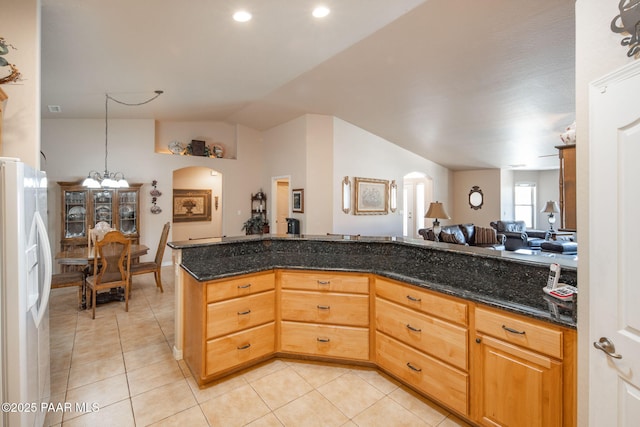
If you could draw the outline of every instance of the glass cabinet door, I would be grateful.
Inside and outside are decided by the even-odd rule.
[[[126,235],[129,235],[138,233],[138,196],[139,192],[136,190],[129,191],[120,189],[118,194],[119,200],[118,215],[118,225],[119,231]]]
[[[86,238],[87,193],[86,191],[64,191],[64,217],[63,232],[64,238]]]
[[[93,221],[92,228],[99,222],[105,222],[109,224],[109,227],[113,228],[113,218],[112,214],[113,200],[113,190],[98,190],[93,193]]]

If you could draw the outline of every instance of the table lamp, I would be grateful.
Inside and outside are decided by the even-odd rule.
[[[437,202],[431,202],[428,210],[426,214],[425,213],[425,218],[434,218],[433,225],[433,231],[437,237],[441,231],[440,224],[438,219],[450,219],[450,216],[446,212],[441,202],[435,201]]]
[[[556,222],[555,213],[559,213],[560,211],[558,204],[554,201],[547,201],[546,204],[545,208],[540,212],[543,213],[547,213],[548,215],[548,220],[550,227],[550,231],[554,232],[553,224]]]

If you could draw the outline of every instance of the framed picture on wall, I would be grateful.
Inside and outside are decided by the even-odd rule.
[[[304,213],[304,189],[293,189],[292,192],[293,203],[292,212],[297,213]]]
[[[354,215],[384,215],[388,214],[388,206],[389,184],[388,180],[354,177],[355,187],[355,204]]]
[[[211,190],[187,189],[173,189],[173,222],[186,222],[211,221]]]

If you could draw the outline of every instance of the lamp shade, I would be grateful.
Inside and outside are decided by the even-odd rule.
[[[441,202],[435,201],[437,202],[431,202],[428,210],[426,214],[425,213],[425,218],[446,219],[450,219],[450,216],[446,212]]]
[[[551,213],[551,214],[560,212],[559,205],[554,201],[547,201],[544,209],[539,212],[544,213]]]

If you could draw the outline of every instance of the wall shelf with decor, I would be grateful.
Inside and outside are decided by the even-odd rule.
[[[185,156],[202,157],[214,159],[237,159],[237,130],[236,126],[220,122],[172,122],[156,121],[155,128],[155,152],[158,153]]]

